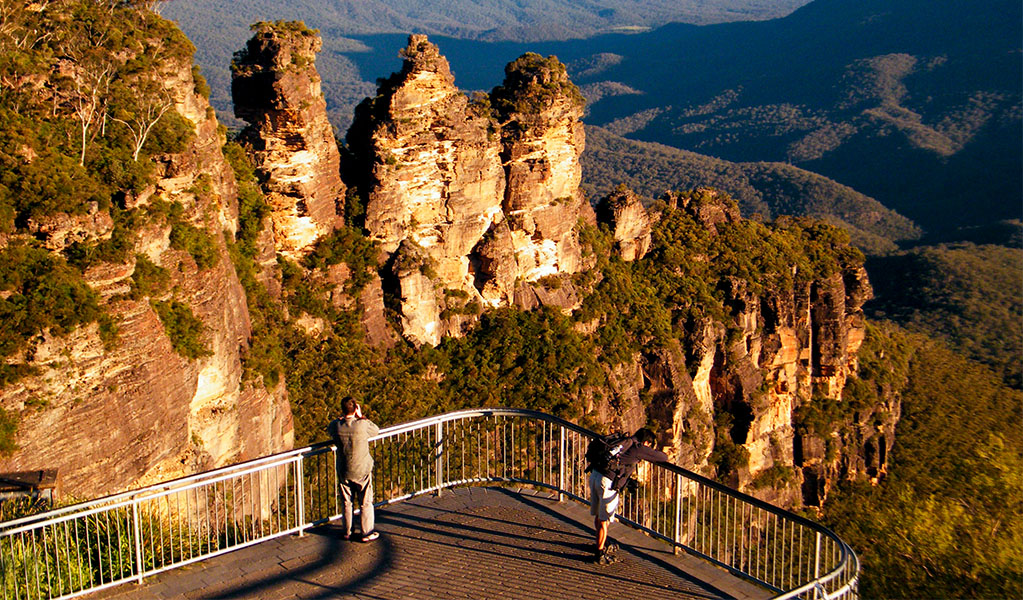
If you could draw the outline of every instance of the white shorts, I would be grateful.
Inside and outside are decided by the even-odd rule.
[[[619,493],[611,488],[612,483],[611,479],[605,477],[600,473],[594,470],[590,474],[589,482],[590,496],[591,501],[590,508],[591,515],[595,516],[599,521],[615,522],[615,514],[619,501]]]

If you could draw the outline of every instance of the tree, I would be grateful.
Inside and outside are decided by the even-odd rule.
[[[90,131],[94,125],[105,123],[107,103],[111,80],[116,71],[114,60],[109,51],[104,47],[110,31],[103,23],[87,20],[77,25],[61,43],[62,57],[57,68],[69,84],[66,89],[66,102],[78,123],[80,134],[79,164],[84,166],[87,146],[95,137],[95,131],[90,138]]]
[[[112,120],[125,126],[128,130],[132,139],[133,151],[133,158],[137,163],[140,152],[152,130],[168,110],[173,106],[173,102],[167,89],[155,79],[146,75],[140,75],[128,81],[126,95],[132,99],[121,103],[119,111],[111,116]]]

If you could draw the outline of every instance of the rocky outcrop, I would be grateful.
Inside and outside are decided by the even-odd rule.
[[[493,133],[494,124],[486,115],[470,106],[467,97],[456,87],[446,59],[424,36],[413,35],[403,53],[404,69],[382,85],[376,98],[360,107],[349,140],[371,167],[363,191],[367,199],[365,227],[395,265],[392,270],[400,288],[403,335],[418,343],[437,344],[442,335],[459,332],[457,323],[440,319],[445,307],[445,292],[481,298],[474,284],[469,255],[487,231],[503,218],[498,200],[503,194],[505,183],[499,157],[499,140]]]
[[[651,239],[651,226],[649,217],[639,198],[630,190],[622,186],[603,199],[596,207],[597,220],[610,225],[617,252],[624,261],[631,261],[642,258],[650,247]]]
[[[491,93],[491,102],[498,114],[503,145],[502,157],[507,173],[507,183],[503,207],[508,219],[519,265],[527,281],[554,274],[574,273],[582,269],[581,252],[575,228],[583,203],[589,208],[579,189],[581,178],[580,157],[586,143],[582,121],[584,101],[578,89],[568,78],[565,67],[555,58],[528,53],[506,66],[505,82]]]
[[[183,60],[166,65],[159,79],[173,101],[173,109],[193,126],[195,137],[182,153],[156,157],[157,178],[154,186],[125,199],[126,206],[144,216],[126,263],[99,263],[86,271],[86,281],[100,294],[101,304],[119,331],[116,342],[106,346],[95,323],[62,337],[45,332],[24,359],[39,372],[2,388],[0,399],[5,410],[19,414],[18,451],[0,462],[0,471],[58,468],[66,494],[87,498],[287,449],[293,444],[292,416],[283,384],[269,391],[258,381],[242,384],[241,355],[251,334],[245,295],[230,259],[222,235],[236,230],[238,213],[234,175],[220,151],[224,142],[206,98],[196,93],[191,64]],[[177,353],[151,301],[172,299],[185,305],[202,324],[205,355],[192,359]],[[38,226],[55,245],[110,236],[109,217],[91,213],[86,217],[62,221],[56,218]],[[210,243],[210,255],[200,264],[189,252],[171,247],[171,224],[156,205],[180,204],[180,223],[196,230]],[[137,253],[165,271],[169,281],[154,298],[128,295],[138,270]]]
[[[609,376],[614,395],[594,412],[613,429],[633,430],[643,422],[657,432],[661,443],[679,465],[718,478],[769,501],[786,506],[819,506],[831,486],[842,478],[875,479],[884,472],[899,410],[896,401],[855,411],[852,422],[838,427],[833,434],[810,431],[799,415],[814,407],[841,403],[846,380],[857,372],[856,354],[864,338],[863,303],[872,296],[863,268],[857,265],[823,278],[793,278],[794,284],[754,290],[745,279],[725,278],[718,287],[730,312],[728,319],[703,318],[682,341],[684,349],[676,344],[636,356]],[[729,198],[712,190],[698,190],[685,194],[672,194],[664,199],[668,210],[682,209],[714,236],[724,223],[737,223],[741,218]],[[598,205],[598,218],[615,232],[627,211],[637,211],[624,189]],[[638,236],[614,235],[620,249],[622,240],[636,240]],[[636,407],[643,409],[644,418],[637,424]]]
[[[361,161],[359,190],[366,200],[365,226],[372,238],[379,241],[398,285],[403,335],[418,344],[437,344],[443,335],[460,335],[484,307],[554,305],[569,308],[579,300],[567,278],[556,294],[536,282],[545,277],[561,278],[583,267],[575,224],[588,206],[579,191],[579,155],[584,147],[581,100],[557,59],[521,59],[509,66],[506,84],[494,91],[494,103],[484,94],[471,101],[456,86],[447,61],[424,35],[412,35],[403,53],[403,69],[381,84],[378,95],[359,106],[348,140],[353,155]],[[513,107],[506,99],[518,94],[533,94],[535,100]],[[504,107],[496,118],[492,107]]]
[[[333,130],[328,120],[319,76],[314,64],[315,56],[322,46],[320,36],[298,23],[258,23],[254,35],[232,65],[232,92],[237,116],[250,124],[239,137],[249,148],[272,210],[271,216],[277,251],[292,259],[301,258],[319,238],[339,225],[344,206],[345,188],[340,178],[340,160]]]

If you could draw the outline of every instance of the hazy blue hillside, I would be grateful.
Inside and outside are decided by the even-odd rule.
[[[738,202],[744,216],[759,215],[768,220],[782,214],[810,216],[827,221],[848,231],[854,244],[869,254],[878,254],[896,249],[896,241],[914,240],[920,232],[911,221],[882,205],[878,201],[823,176],[784,163],[756,162],[736,163],[653,143],[626,139],[595,126],[588,126],[587,131],[587,149],[583,156],[584,182],[591,197],[600,198],[620,183],[624,183],[638,193],[649,198],[656,198],[666,190],[689,189],[700,186],[709,186],[726,191]]]
[[[986,223],[1021,215],[1021,5],[1011,0],[982,2],[914,0],[818,0],[783,19],[759,23],[740,23],[701,27],[674,24],[630,39],[608,38],[601,51],[618,57],[596,72],[574,76],[582,87],[608,81],[641,93],[608,96],[592,106],[589,121],[628,137],[658,142],[736,161],[768,160],[788,162],[831,177],[877,199],[931,229]]]
[[[164,16],[176,21],[197,47],[196,57],[213,89],[212,103],[225,116],[230,115],[229,76],[228,66],[234,52],[241,48],[250,35],[249,26],[256,21],[301,20],[324,33],[325,48],[321,68],[325,81],[335,88],[327,94],[338,121],[347,125],[352,107],[376,88],[360,80],[353,64],[341,54],[361,47],[344,36],[417,32],[463,39],[528,42],[582,38],[609,31],[642,31],[671,22],[710,23],[775,18],[792,12],[809,0],[589,0],[582,2],[567,0],[416,0],[287,0],[175,0],[158,6]],[[398,46],[376,49],[392,59],[405,40]],[[371,71],[361,76],[371,82],[383,73]],[[500,69],[494,83],[500,81]]]

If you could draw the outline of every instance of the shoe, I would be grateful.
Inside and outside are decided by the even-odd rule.
[[[364,542],[369,542],[375,540],[379,537],[379,532],[374,531],[362,536],[361,541]]]
[[[619,548],[618,544],[612,541],[608,541],[605,546],[604,552],[607,554],[612,554],[616,553]]]

